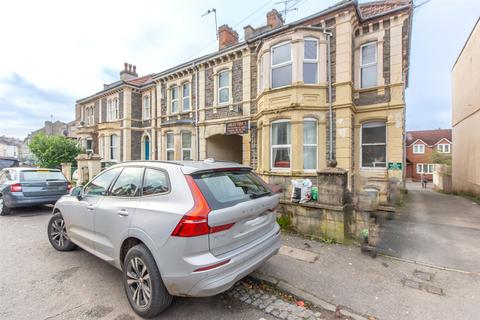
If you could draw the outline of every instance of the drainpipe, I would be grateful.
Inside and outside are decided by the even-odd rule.
[[[331,162],[333,159],[333,116],[332,107],[333,109],[332,102],[332,75],[331,52],[331,40],[332,32],[326,29],[322,29],[322,33],[323,32],[327,38],[327,67],[328,89],[328,93],[329,115],[329,161]]]
[[[200,161],[200,146],[199,127],[199,119],[198,121],[199,115],[199,91],[200,93],[199,86],[199,69],[196,63],[194,61],[193,63],[193,67],[195,71],[195,102],[195,131],[196,135],[195,139],[196,149],[196,159]]]

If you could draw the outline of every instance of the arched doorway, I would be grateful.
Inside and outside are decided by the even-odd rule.
[[[144,139],[144,159],[146,160],[150,160],[150,141],[148,136],[145,136]]]
[[[238,135],[228,135],[218,134],[210,137],[206,139],[206,152],[207,158],[213,158],[216,160],[231,161],[239,163],[242,163],[242,137]]]

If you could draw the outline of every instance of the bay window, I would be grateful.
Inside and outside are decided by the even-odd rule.
[[[317,40],[313,39],[304,39],[304,46],[303,69],[303,79],[304,83],[309,84],[314,84],[318,82],[318,44]]]
[[[182,160],[192,160],[192,136],[190,132],[182,132],[181,137],[182,149],[181,147]]]
[[[188,83],[184,83],[182,86],[182,107],[183,111],[190,111],[190,84]]]
[[[377,86],[377,43],[369,43],[364,45],[360,49],[360,87],[365,88]]]
[[[304,170],[317,170],[317,121],[314,119],[305,119],[303,123],[303,166]]]
[[[361,164],[363,168],[386,168],[386,126],[385,122],[376,121],[374,122],[368,122],[363,124],[361,130]]]
[[[150,97],[148,96],[144,96],[143,101],[143,120],[149,120],[151,116],[151,110],[150,101]]]
[[[171,88],[171,113],[177,113],[179,110],[179,102],[178,100],[179,98],[178,93],[179,95],[179,90],[178,86],[175,86]]]
[[[278,120],[280,121],[273,122],[271,126],[271,165],[272,169],[287,169],[291,168],[291,126],[290,121],[286,120]]]
[[[219,104],[228,103],[229,101],[230,88],[229,81],[229,70],[225,70],[218,73],[218,102]]]
[[[166,134],[166,152],[167,160],[174,160],[174,136],[173,132],[169,132],[167,133]]]
[[[271,50],[271,87],[274,88],[290,85],[292,82],[292,70],[291,43],[286,43],[273,47]]]

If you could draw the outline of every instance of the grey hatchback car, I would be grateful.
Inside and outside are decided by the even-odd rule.
[[[18,168],[6,168],[0,171],[0,215],[5,215],[9,214],[12,208],[24,207],[47,204],[53,204],[62,196],[69,193],[71,186],[60,170],[54,169],[28,168]]]
[[[123,271],[123,280],[127,298],[134,311],[142,317],[149,318],[156,316],[170,305],[173,296],[191,296],[196,297],[211,296],[229,289],[235,282],[249,274],[278,252],[280,245],[280,228],[276,221],[276,211],[279,201],[279,195],[272,192],[267,185],[246,166],[208,159],[203,161],[162,162],[158,161],[130,162],[112,166],[101,173],[83,187],[74,188],[69,196],[62,197],[56,204],[48,228],[48,237],[53,247],[60,251],[69,251],[78,246],[106,261]]]

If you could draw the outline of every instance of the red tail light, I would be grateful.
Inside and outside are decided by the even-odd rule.
[[[199,268],[195,270],[194,271],[194,272],[198,272],[210,270],[224,265],[230,262],[230,259],[223,261],[219,263],[214,264],[209,266]]]
[[[172,233],[172,236],[183,237],[194,237],[222,231],[228,229],[233,226],[233,223],[225,225],[213,227],[209,227],[208,222],[208,215],[211,210],[201,191],[195,182],[192,176],[186,175],[186,179],[194,199],[194,205],[191,210],[186,213],[180,221]]]
[[[17,184],[13,184],[10,186],[11,190],[11,192],[22,192],[22,185],[18,183]]]

